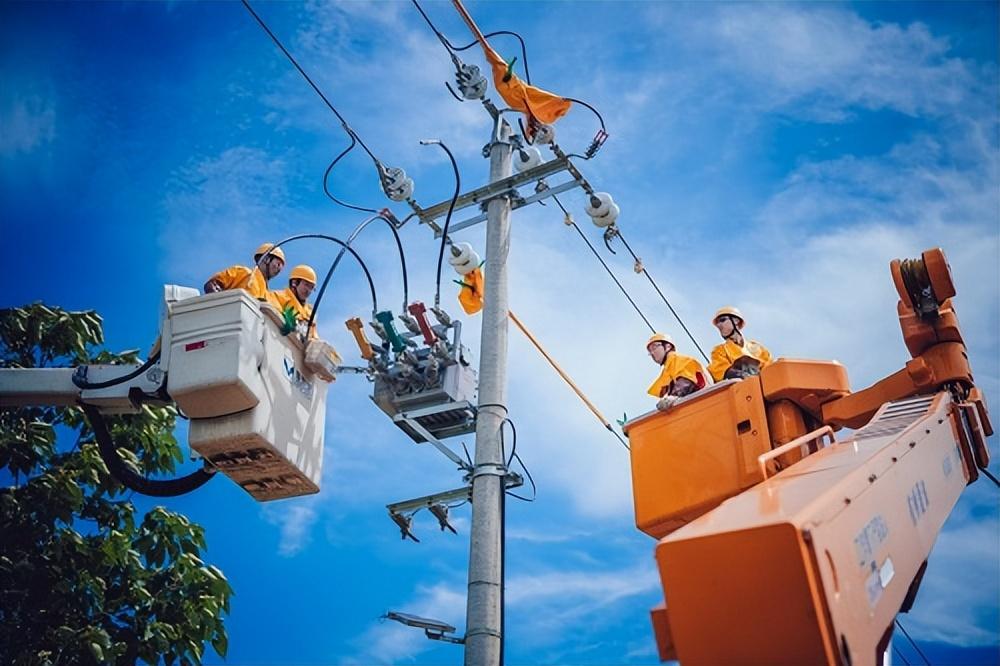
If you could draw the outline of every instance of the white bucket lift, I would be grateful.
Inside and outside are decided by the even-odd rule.
[[[256,300],[243,290],[231,290],[168,303],[162,343],[166,358],[168,391],[182,413],[190,417],[189,441],[191,448],[258,500],[264,501],[318,492],[322,465],[326,391],[340,360],[333,348],[318,338],[303,343],[297,335],[281,335],[282,318],[274,307]]]

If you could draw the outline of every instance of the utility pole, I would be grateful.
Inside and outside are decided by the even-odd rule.
[[[486,276],[482,324],[479,378],[479,407],[476,427],[475,462],[472,483],[472,512],[465,645],[465,666],[492,666],[500,663],[502,610],[501,603],[501,531],[503,518],[500,504],[504,500],[506,471],[501,442],[501,428],[506,417],[508,326],[508,292],[507,261],[509,252],[511,200],[509,195],[491,198],[487,206]],[[506,178],[512,173],[511,128],[497,112],[492,140],[489,146],[491,184]]]

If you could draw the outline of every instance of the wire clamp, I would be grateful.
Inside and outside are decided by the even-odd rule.
[[[483,463],[481,464],[477,464],[473,469],[472,478],[474,479],[484,476],[493,476],[501,478],[505,478],[507,475],[507,469],[505,465],[501,463]]]

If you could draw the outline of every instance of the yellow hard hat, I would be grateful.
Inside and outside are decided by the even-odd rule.
[[[254,253],[253,257],[257,257],[267,253],[274,248],[274,244],[267,242],[260,245]],[[284,263],[285,259],[285,255],[280,247],[271,251],[269,256],[280,258]]]
[[[739,322],[737,325],[738,329],[742,329],[745,325],[745,321],[743,316],[739,309],[733,306],[725,306],[717,311],[712,320],[713,325],[717,322],[720,317],[727,315],[737,318]]]
[[[646,344],[647,349],[652,343],[661,342],[669,344],[673,349],[677,348],[671,336],[667,334],[663,333],[654,333],[649,339]]]
[[[289,279],[302,279],[315,285],[317,281],[317,277],[314,269],[307,265],[297,265],[292,270]]]

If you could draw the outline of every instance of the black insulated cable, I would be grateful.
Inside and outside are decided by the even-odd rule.
[[[455,188],[453,196],[450,202],[442,232],[442,237],[437,264],[436,281],[436,288],[434,304],[435,308],[440,308],[440,302],[441,276],[444,251],[450,240],[448,236],[448,231],[453,212],[455,206],[460,192],[461,186],[460,174],[454,157],[451,151],[444,143],[437,139],[420,140],[421,145],[438,145],[445,151],[448,156],[452,166],[455,178]]]
[[[710,359],[705,353],[674,308],[648,272],[638,257],[624,238],[619,230],[616,227],[615,234],[622,242],[645,276],[682,328],[707,363],[710,363]]]
[[[1000,480],[995,476],[986,468],[980,468],[980,472],[981,471],[996,485],[1000,488]]]
[[[262,19],[254,10],[247,0],[241,0],[243,5],[286,57],[341,122],[348,134],[357,141],[376,164],[378,166],[379,162],[372,152],[359,136],[352,130],[346,120],[313,81]]]
[[[183,477],[167,480],[150,479],[136,473],[126,465],[119,455],[103,416],[95,406],[83,404],[82,408],[93,431],[98,445],[99,454],[113,477],[129,489],[141,494],[156,497],[175,497],[194,491],[216,476],[215,471],[206,464],[203,468]]]
[[[557,197],[553,195],[554,200],[566,216],[568,226],[572,226],[576,231],[580,237],[587,245],[593,254],[598,260],[632,306],[651,332],[656,333],[655,329],[647,318],[601,256],[572,219],[570,214]]]
[[[376,291],[371,274],[360,255],[340,239],[324,234],[300,234],[283,239],[274,245],[261,259],[261,262],[276,249],[292,241],[311,238],[327,240],[338,244],[351,254],[358,262],[364,272],[369,284],[373,305],[373,314],[378,311]],[[313,307],[313,312],[308,324],[307,332],[312,325],[326,286],[332,273],[332,266],[327,275]]]
[[[921,658],[926,666],[931,666],[930,662],[924,653],[910,636],[898,619],[897,617],[894,621],[896,625],[903,633],[909,643]]]
[[[323,185],[324,193],[336,204],[346,208],[358,211],[372,213],[378,212],[377,210],[354,205],[345,202],[339,199],[332,194],[329,188],[329,177],[331,172],[337,163],[351,151],[357,144],[357,140],[352,132],[348,132],[351,137],[351,144],[334,159],[327,168],[323,177]]]

